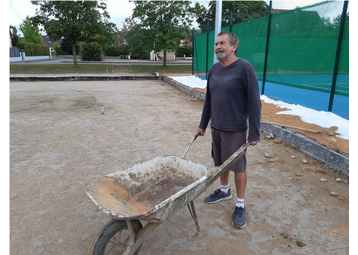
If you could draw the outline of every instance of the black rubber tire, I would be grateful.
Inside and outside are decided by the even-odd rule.
[[[115,242],[115,236],[116,234],[120,234],[128,240],[129,240],[129,234],[126,221],[122,220],[113,220],[107,224],[101,231],[93,250],[93,255],[104,255],[108,244],[112,244],[114,243],[109,241],[113,238]],[[143,227],[140,221],[138,220],[131,220],[131,222],[134,232],[137,234]],[[141,247],[142,246],[140,246],[134,254],[138,254]],[[119,251],[115,251],[117,252],[112,254],[123,254]],[[121,245],[117,245],[118,249]]]

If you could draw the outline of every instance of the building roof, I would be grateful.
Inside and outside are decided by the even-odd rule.
[[[53,47],[57,45],[60,45],[61,41],[61,40],[54,41],[50,40],[49,36],[46,35],[42,35],[42,40],[43,44],[49,46],[49,47]]]

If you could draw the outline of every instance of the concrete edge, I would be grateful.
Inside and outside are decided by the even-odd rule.
[[[205,94],[201,94],[201,93],[186,86],[166,76],[163,76],[163,80],[179,89],[180,90],[194,97],[198,97],[196,98],[202,101],[206,100],[205,99]]]
[[[160,78],[156,76],[64,76],[46,77],[24,76],[22,77],[10,77],[10,81],[28,81],[26,82],[33,81],[93,81],[100,80],[98,81],[119,80],[157,80]]]
[[[321,162],[332,167],[337,171],[349,177],[349,155],[328,147],[319,143],[313,139],[307,137],[301,134],[292,131],[283,127],[276,126],[271,124],[261,123],[261,130],[267,134],[273,134],[277,138],[281,140],[286,142],[292,146],[297,148],[304,153]],[[199,100],[204,101],[206,96],[203,94],[199,95],[199,92],[188,87],[168,77],[163,76],[163,80],[179,89],[184,92],[194,97],[198,97]]]

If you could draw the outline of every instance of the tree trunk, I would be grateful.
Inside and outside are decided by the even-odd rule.
[[[164,54],[163,63],[163,67],[166,68],[167,56],[167,50],[163,50],[163,56]]]
[[[72,43],[72,50],[74,63],[74,67],[76,68],[78,67],[77,60],[76,44],[77,43]]]

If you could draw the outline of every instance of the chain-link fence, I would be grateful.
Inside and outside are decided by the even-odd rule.
[[[237,35],[240,41],[237,56],[247,60],[253,64],[258,75],[261,94],[290,103],[302,105],[319,111],[330,111],[349,120],[349,16],[348,1],[326,1],[316,4],[278,13],[271,14],[262,18],[239,24],[223,27],[221,31],[230,31]],[[207,77],[207,73],[213,63],[214,53],[214,30],[200,34],[194,36],[194,45],[193,74],[203,77]],[[213,27],[209,23],[206,27]]]

